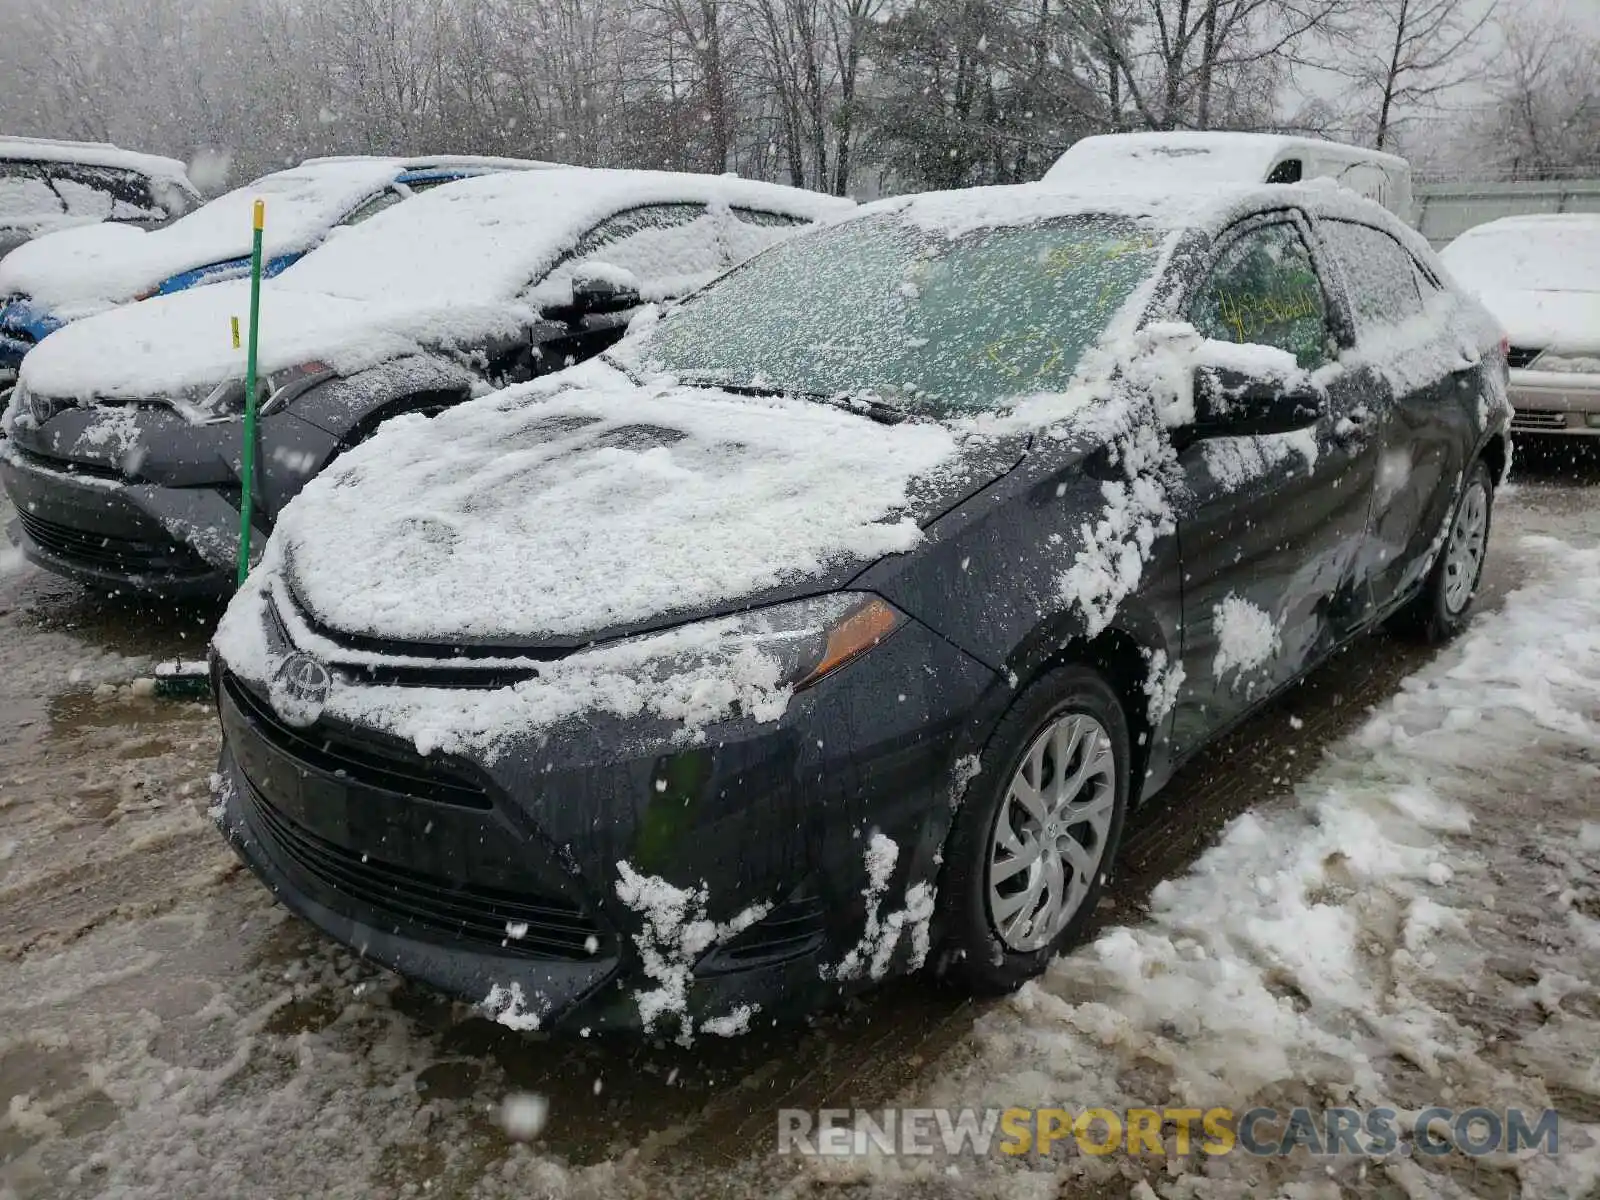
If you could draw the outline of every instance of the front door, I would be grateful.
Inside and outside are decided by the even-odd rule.
[[[1205,338],[1287,351],[1326,388],[1328,403],[1314,424],[1301,431],[1265,436],[1206,438],[1186,446],[1179,458],[1187,489],[1177,519],[1183,578],[1183,686],[1173,715],[1175,752],[1186,753],[1303,671],[1361,625],[1371,612],[1370,595],[1354,575],[1366,534],[1376,458],[1371,378],[1333,364],[1349,327],[1311,252],[1307,226],[1298,215],[1279,213],[1256,218],[1227,234],[1189,304],[1189,319]]]

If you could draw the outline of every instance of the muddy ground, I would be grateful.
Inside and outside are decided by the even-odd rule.
[[[560,1194],[742,1194],[750,1160],[771,1148],[775,1108],[883,1104],[963,1052],[984,1007],[907,980],[811,1023],[685,1049],[627,1042],[553,1042],[514,1033],[358,960],[285,913],[225,849],[203,810],[218,739],[209,704],[154,698],[140,681],[161,658],[201,653],[217,610],[100,600],[0,550],[0,1127],[0,1197]],[[1182,870],[1239,812],[1278,803],[1336,740],[1427,659],[1415,646],[1378,634],[1345,652],[1190,767],[1134,823],[1102,921],[1136,920],[1156,883]],[[1480,606],[1492,610],[1525,572],[1518,535],[1541,532],[1592,546],[1600,537],[1600,456],[1551,455],[1527,463],[1501,502]],[[495,1117],[509,1092],[547,1096],[551,1122],[532,1146],[509,1143]]]

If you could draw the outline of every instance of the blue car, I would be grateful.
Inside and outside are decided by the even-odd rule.
[[[67,229],[31,240],[0,260],[0,382],[17,371],[22,359],[40,340],[72,321],[132,302],[248,274],[254,200],[265,200],[264,274],[276,275],[342,226],[353,225],[427,188],[475,175],[550,165],[522,160],[447,156],[422,159],[363,157],[311,159],[291,169],[270,174],[218,198],[166,226],[151,230],[113,222]]]

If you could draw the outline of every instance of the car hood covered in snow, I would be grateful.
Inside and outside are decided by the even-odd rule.
[[[468,403],[434,418],[402,417],[315,479],[281,516],[276,533],[291,591],[313,621],[332,632],[416,643],[562,647],[734,608],[746,602],[834,588],[883,555],[912,549],[922,537],[921,525],[1014,462],[983,437],[970,444],[944,425],[917,421],[887,425],[824,403],[681,387],[667,380],[637,385],[609,364],[594,361],[554,377]]]
[[[365,159],[303,166],[269,175],[217,198],[168,226],[153,231],[112,223],[65,230],[35,240],[8,255],[0,266],[0,296],[22,295],[64,319],[77,319],[132,300],[184,271],[241,258],[251,254],[253,205],[257,197],[265,201],[267,214],[263,251],[266,260],[304,251],[365,197],[388,184],[406,169],[402,160]]]
[[[39,342],[23,362],[22,381],[32,392],[77,401],[172,398],[244,375],[246,354],[232,344],[230,317],[237,317],[243,329],[249,312],[249,281],[233,281],[155,298],[65,326]],[[474,305],[444,298],[427,307],[355,299],[308,291],[291,292],[268,285],[262,291],[259,369],[264,375],[314,360],[347,374],[415,350],[448,342],[450,333],[468,331],[479,337],[514,331],[532,310],[511,311],[506,303]]]
[[[1480,299],[1502,325],[1513,346],[1541,349],[1550,347],[1585,351],[1600,350],[1600,292],[1575,292],[1507,290],[1481,294]]]

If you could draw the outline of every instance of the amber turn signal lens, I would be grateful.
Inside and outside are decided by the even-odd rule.
[[[796,691],[812,685],[828,674],[875,646],[898,627],[903,619],[902,615],[885,601],[875,597],[842,619],[828,631],[826,646],[821,659],[813,670],[794,687]]]

